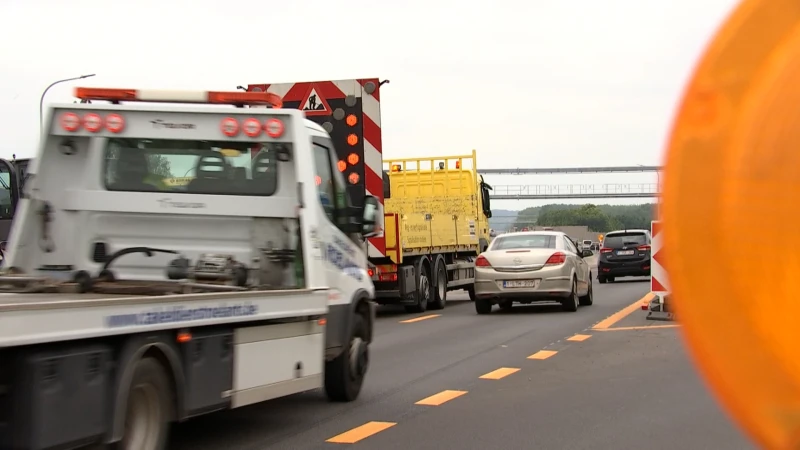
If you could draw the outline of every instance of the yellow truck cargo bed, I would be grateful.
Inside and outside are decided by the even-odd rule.
[[[488,220],[483,213],[479,178],[476,169],[476,155],[474,150],[471,155],[383,160],[388,167],[391,196],[384,201],[385,214],[384,231],[387,256],[398,265],[404,257],[425,254],[468,252],[479,253],[482,240],[488,243]]]

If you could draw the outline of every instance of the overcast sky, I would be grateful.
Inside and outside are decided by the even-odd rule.
[[[98,75],[80,84],[90,86],[232,90],[239,84],[373,77],[390,80],[381,93],[384,153],[391,157],[465,153],[477,148],[480,168],[658,165],[673,112],[687,78],[709,38],[737,2],[733,0],[549,0],[474,2],[446,0],[411,0],[386,2],[354,0],[235,1],[186,0],[118,2],[81,0],[0,0],[0,116],[3,130],[2,157],[33,156],[38,139],[39,99],[45,87],[55,80],[92,72]],[[615,175],[486,177],[494,185],[654,183],[657,175]],[[71,102],[72,85],[63,84],[49,90],[44,103]],[[515,209],[548,202],[495,201],[494,208]]]

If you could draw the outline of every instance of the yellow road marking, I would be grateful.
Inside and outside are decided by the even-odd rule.
[[[539,360],[544,360],[549,358],[553,356],[559,352],[555,351],[545,350],[541,350],[530,356],[529,355],[527,359]]]
[[[413,323],[422,321],[439,317],[441,316],[438,314],[432,314],[430,315],[422,316],[410,319],[400,321],[399,323]]]
[[[325,442],[333,443],[348,444],[353,444],[396,425],[396,423],[388,422],[381,422],[373,421],[352,429],[329,439]]]
[[[464,395],[467,394],[467,391],[446,390],[426,398],[415,403],[418,405],[435,406],[439,406],[449,401]]]
[[[642,302],[648,301],[655,295],[651,293],[649,293],[640,299],[598,323],[591,329],[596,330],[604,330],[609,328],[613,325],[629,315],[636,310],[640,310]]]
[[[569,338],[567,338],[567,341],[581,342],[591,338],[591,335],[579,334],[577,334]]]
[[[522,369],[516,368],[501,368],[488,373],[481,376],[478,378],[485,379],[494,380],[498,380],[515,373]]]
[[[637,330],[654,329],[677,328],[681,326],[678,324],[672,324],[668,325],[659,325],[641,326],[625,327],[621,327],[606,329],[596,330],[599,331],[624,331]]]

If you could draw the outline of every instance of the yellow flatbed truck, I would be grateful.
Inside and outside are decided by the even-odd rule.
[[[403,304],[408,312],[422,312],[428,309],[441,309],[445,307],[448,291],[466,289],[473,301],[474,260],[489,244],[488,220],[491,216],[489,193],[491,188],[477,172],[476,153],[474,149],[470,155],[399,159],[384,159],[384,232],[386,256],[382,258],[370,257],[368,270],[376,289],[376,301],[380,304]]]

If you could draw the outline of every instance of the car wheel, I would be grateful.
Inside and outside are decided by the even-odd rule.
[[[605,284],[607,283],[607,279],[604,277],[598,277],[598,282],[601,284]]]
[[[591,276],[590,272],[588,280],[589,278],[588,290],[586,295],[580,298],[580,305],[583,306],[589,306],[593,304],[593,285]]]
[[[609,276],[608,281],[612,283],[615,282],[615,277],[610,277]]]
[[[477,314],[481,315],[490,314],[492,309],[492,305],[491,300],[487,299],[475,298],[475,307]]]
[[[578,295],[577,284],[577,279],[573,277],[572,290],[569,297],[563,301],[562,306],[565,311],[573,312],[577,311],[579,306],[580,300]]]

